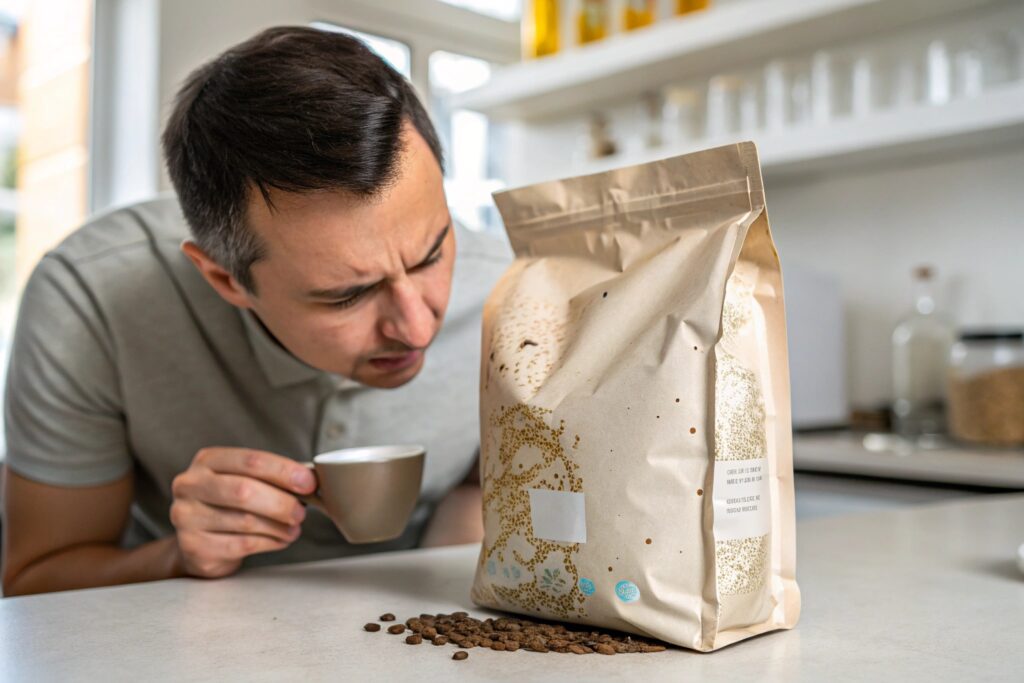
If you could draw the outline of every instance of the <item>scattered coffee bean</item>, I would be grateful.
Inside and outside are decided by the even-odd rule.
[[[363,626],[365,631],[372,632],[378,632],[381,628],[380,624],[374,623],[368,623]]]
[[[401,634],[407,627],[413,633],[405,639],[407,644],[419,644],[426,640],[432,641],[435,646],[453,645],[461,649],[456,654],[469,655],[465,650],[475,647],[483,647],[499,652],[513,652],[521,649],[539,653],[603,654],[650,653],[664,651],[666,647],[650,640],[613,631],[594,630],[583,625],[548,622],[512,616],[479,620],[469,616],[465,611],[451,614],[423,614],[406,620],[404,625],[398,624],[388,627],[388,633]],[[380,624],[370,623],[365,628],[369,631],[381,630]]]
[[[462,651],[457,651],[452,655],[452,659],[458,661],[467,659],[469,655],[468,652]]]
[[[396,618],[394,614],[390,613],[385,613],[379,617],[379,621],[388,622],[395,621]]]

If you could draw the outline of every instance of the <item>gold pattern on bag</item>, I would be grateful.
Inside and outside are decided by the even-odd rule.
[[[574,561],[581,545],[538,539],[533,536],[528,489],[535,488],[581,493],[583,482],[577,474],[578,466],[567,454],[561,442],[565,432],[564,422],[554,429],[544,419],[551,411],[521,404],[496,410],[490,421],[492,431],[501,435],[496,459],[492,453],[481,454],[482,462],[496,465],[482,473],[483,505],[486,517],[500,520],[500,532],[481,552],[479,575],[494,577],[487,586],[500,604],[562,618],[586,615],[582,605],[585,599],[578,585],[580,576]],[[501,571],[512,585],[499,585]],[[483,448],[494,449],[495,443],[485,443]],[[573,441],[574,448],[579,442],[578,435]]]

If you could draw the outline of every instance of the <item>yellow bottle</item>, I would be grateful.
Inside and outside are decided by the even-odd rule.
[[[608,0],[582,0],[580,9],[577,18],[577,38],[579,44],[585,44],[605,38],[608,32]]]
[[[676,14],[681,15],[708,8],[711,3],[711,0],[676,0]]]
[[[626,0],[624,5],[622,21],[624,29],[628,31],[647,26],[653,23],[655,18],[655,6],[656,0]]]
[[[540,57],[557,53],[559,49],[559,0],[526,0],[521,24],[522,32],[523,55],[525,59]]]

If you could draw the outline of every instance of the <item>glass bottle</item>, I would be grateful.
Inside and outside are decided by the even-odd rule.
[[[581,45],[600,40],[606,37],[608,30],[608,0],[582,0],[577,19],[577,42]]]
[[[617,146],[611,135],[607,118],[601,113],[595,112],[590,115],[589,123],[590,159],[599,159],[614,155],[617,151]]]
[[[916,292],[914,308],[896,325],[892,335],[892,361],[894,404],[894,428],[897,433],[907,438],[943,433],[944,425],[946,362],[954,337],[953,327],[937,308],[933,289],[934,271],[930,266],[920,266],[913,270]]]
[[[625,30],[629,31],[650,25],[654,22],[655,16],[655,0],[625,0],[622,15],[622,25]]]
[[[526,0],[521,24],[522,31],[523,56],[527,59],[534,58],[557,53],[559,49],[559,0]]]
[[[711,0],[676,0],[675,5],[675,15],[684,15],[696,11],[705,9],[709,7]]]

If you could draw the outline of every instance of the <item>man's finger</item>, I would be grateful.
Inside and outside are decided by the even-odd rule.
[[[240,475],[211,473],[206,476],[191,478],[178,486],[178,495],[199,500],[207,505],[260,515],[289,527],[302,522],[305,517],[305,509],[295,496],[258,479]]]
[[[200,451],[195,461],[219,473],[242,475],[259,479],[280,488],[298,493],[307,494],[312,492],[316,485],[315,477],[308,467],[283,456],[260,450],[237,448],[211,448]]]
[[[292,525],[284,524],[258,514],[209,505],[198,500],[190,500],[181,504],[186,507],[186,512],[178,515],[180,523],[175,526],[198,531],[229,533],[256,534],[266,536],[287,542],[293,542],[299,535],[302,529],[298,523]]]
[[[204,548],[204,555],[214,561],[234,561],[242,559],[250,555],[281,550],[287,547],[290,543],[270,537],[256,534],[242,534],[207,532],[199,532],[197,542],[202,543]]]

